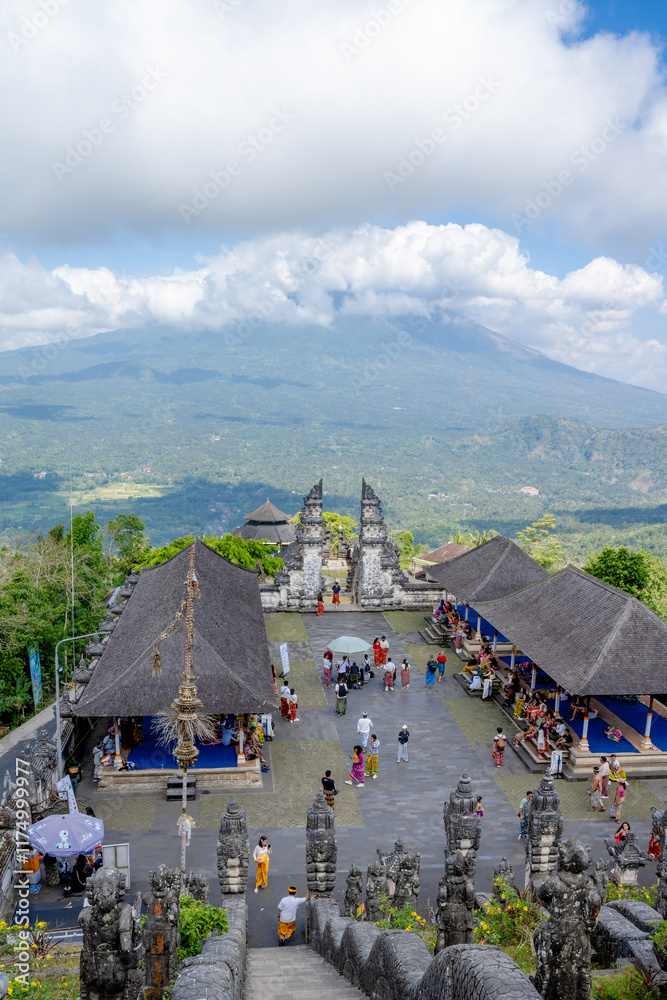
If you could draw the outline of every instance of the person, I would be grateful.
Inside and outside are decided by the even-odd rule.
[[[331,775],[331,770],[326,770],[325,775],[321,780],[326,803],[334,810],[335,808],[335,796],[338,792],[335,785],[335,782]]]
[[[402,691],[405,692],[408,690],[410,681],[410,666],[408,660],[404,659],[401,666],[401,679]]]
[[[609,776],[610,772],[609,764],[606,756],[600,756],[600,762],[601,762],[599,767],[601,782],[601,799],[608,799]]]
[[[99,743],[94,747],[93,754],[94,763],[93,774],[93,779],[98,782],[100,778],[100,770],[103,766],[102,761],[104,754],[103,743]]]
[[[350,687],[357,690],[360,686],[360,672],[358,664],[354,660],[350,668],[350,673],[349,677],[350,681]]]
[[[375,637],[373,644],[374,658],[374,663],[377,668],[381,664],[382,650],[380,643],[379,637]]]
[[[324,611],[324,605],[322,592],[319,592],[317,599],[317,615],[319,616],[323,615]]]
[[[408,751],[409,732],[406,724],[405,723],[398,735],[398,740],[397,763],[402,761],[409,762]]]
[[[363,750],[360,745],[355,745],[354,750],[354,754],[349,757],[353,761],[349,779],[344,782],[352,786],[357,781],[356,787],[363,787],[364,783],[364,767]]]
[[[343,657],[342,659],[337,662],[337,680],[340,682],[342,678],[347,684],[348,680],[348,665],[347,657]]]
[[[373,779],[377,779],[378,769],[378,763],[380,742],[375,734],[371,734],[370,743],[366,759],[365,774],[370,775]]]
[[[285,680],[280,690],[281,702],[281,718],[285,719],[289,719],[289,709],[290,689]]]
[[[537,726],[531,723],[529,723],[526,730],[517,732],[514,737],[513,742],[515,746],[526,740],[534,740],[534,739],[538,732]]]
[[[574,696],[572,700],[570,705],[572,713],[570,720],[570,722],[574,721],[578,713],[585,717],[586,711],[586,706],[578,696]]]
[[[504,764],[504,752],[507,740],[505,735],[504,735],[502,726],[499,726],[493,740],[493,744],[492,757],[496,763],[498,768]]]
[[[511,673],[505,691],[505,699],[502,705],[503,708],[509,708],[512,704],[517,693],[520,689],[520,679],[518,671],[515,668]]]
[[[625,772],[621,765],[616,753],[612,753],[609,761],[610,771],[610,781],[618,781],[620,778],[625,780],[626,776]]]
[[[309,891],[308,889],[305,897],[296,897],[297,887],[291,884],[288,889],[288,896],[282,898],[278,905],[279,924],[278,927],[279,945],[284,946],[286,942],[293,934],[296,928],[296,919],[298,907],[309,899]]]
[[[469,684],[469,690],[471,691],[482,690],[482,679],[480,674],[474,673]]]
[[[268,771],[269,769],[267,760],[263,757],[260,744],[255,733],[255,729],[253,728],[248,730],[248,736],[244,746],[243,753],[247,761],[251,761],[259,758],[262,771]]]
[[[390,657],[386,662],[384,674],[384,691],[393,690],[396,673],[396,669]]]
[[[625,840],[631,828],[628,822],[624,821],[617,829],[614,835],[614,839],[616,844],[620,844],[624,840]]]
[[[426,663],[425,682],[425,686],[427,690],[433,690],[438,666],[437,660],[432,657]]]
[[[223,725],[222,732],[222,746],[236,746],[239,744],[238,729],[233,726],[234,725],[227,722]],[[281,713],[282,711],[282,702],[281,704]]]
[[[289,702],[289,722],[294,723],[300,721],[297,715],[297,707],[298,701],[295,689],[290,689]]]
[[[332,587],[332,602],[337,611],[339,609],[341,588],[337,581],[336,581]]]
[[[335,687],[336,697],[336,713],[340,716],[344,716],[346,713],[348,689],[344,679],[338,682]]]
[[[271,853],[271,847],[266,836],[261,836],[258,843],[253,852],[253,860],[256,864],[256,878],[255,893],[258,893],[260,888],[265,889],[268,884],[268,877],[269,857]]]
[[[86,815],[90,816],[94,818],[95,818],[95,813],[91,806],[87,806],[85,810]]]
[[[441,650],[437,657],[438,673],[439,673],[438,680],[439,684],[441,682],[445,674],[445,667],[447,658],[443,650]]]
[[[364,660],[362,666],[364,681],[366,683],[370,680],[370,676],[372,671],[371,665],[368,653],[364,653]]]
[[[87,878],[92,874],[93,870],[89,863],[85,854],[81,853],[78,856],[70,877],[70,884],[74,893],[79,893],[84,891]]]
[[[605,811],[605,808],[602,804],[601,793],[602,785],[599,766],[593,768],[594,774],[590,789],[590,802],[589,811]]]
[[[386,665],[389,646],[389,643],[384,635],[380,637],[381,659],[381,663]]]
[[[323,660],[323,671],[325,686],[330,687],[332,683],[332,666],[333,654],[328,650],[324,653]]]
[[[371,729],[373,725],[372,720],[368,718],[368,714],[364,711],[357,724],[357,730],[362,747],[365,751],[367,745]]]
[[[483,809],[483,797],[478,795],[476,803],[476,813],[479,819],[481,820],[484,814]]]
[[[529,790],[521,801],[518,814],[520,821],[520,831],[517,839],[521,839],[527,836],[527,830],[528,812],[532,798],[533,792]]]
[[[647,850],[647,853],[653,860],[658,861],[661,854],[661,835],[659,827],[654,824],[652,827],[651,834]],[[622,825],[630,827],[626,822]]]
[[[572,746],[574,741],[572,735],[563,719],[559,717],[559,719],[555,728],[555,745],[557,749],[567,749]]]
[[[622,730],[619,729],[610,724],[605,727],[604,731],[604,735],[609,739],[615,742],[619,742],[623,737]]]
[[[625,799],[626,789],[626,783],[623,779],[619,779],[614,799],[614,815],[610,818],[620,821],[623,804]]]
[[[455,628],[455,640],[454,645],[456,654],[460,657],[462,657],[462,649],[464,632],[463,629],[463,623],[459,621]]]
[[[112,733],[108,732],[103,741],[103,748],[106,753],[115,753],[115,737]]]

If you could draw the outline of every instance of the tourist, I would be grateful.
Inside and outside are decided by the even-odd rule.
[[[407,692],[410,682],[410,666],[408,660],[404,659],[401,666],[401,684],[403,692]]]
[[[476,803],[476,813],[477,817],[481,820],[484,814],[483,807],[483,797],[478,795]]]
[[[586,714],[586,706],[579,696],[576,696],[572,698],[571,707],[572,714],[569,721],[573,722],[578,714],[585,716]]]
[[[377,668],[382,662],[382,646],[381,648],[379,637],[376,637],[373,643],[374,659],[374,663]]]
[[[618,823],[621,818],[621,813],[626,793],[626,781],[619,779],[614,799],[613,808],[613,817],[610,810],[610,818],[615,819]]]
[[[298,722],[300,721],[297,715],[297,707],[298,701],[297,696],[294,688],[290,689],[289,704],[289,721],[292,723]]]
[[[348,689],[344,679],[342,679],[337,683],[335,688],[336,698],[335,709],[336,707],[336,712],[339,716],[343,716],[346,714]]]
[[[482,679],[479,673],[474,673],[469,684],[469,690],[472,691],[482,690]],[[428,674],[427,677],[428,680]]]
[[[390,657],[386,663],[384,674],[384,691],[393,690],[396,674],[396,669]]]
[[[225,722],[222,729],[222,746],[237,746],[239,743],[238,730],[233,723]],[[282,714],[282,698],[281,700],[281,716]]]
[[[289,719],[289,710],[290,688],[284,680],[280,690],[281,702],[281,718],[285,719]]]
[[[455,633],[455,640],[454,645],[456,654],[462,658],[463,633],[463,623],[459,621],[456,626]]]
[[[599,766],[593,767],[594,775],[589,792],[590,796],[590,802],[589,811],[605,811],[605,808],[602,804],[601,794],[602,786]]]
[[[370,733],[373,723],[368,717],[368,713],[364,711],[357,724],[357,730],[362,747],[365,751],[367,745]]]
[[[70,884],[74,893],[79,893],[84,891],[88,877],[93,874],[93,869],[84,853],[80,853],[72,870],[70,877]]]
[[[380,637],[381,657],[381,663],[386,665],[389,646],[389,643],[384,635]]]
[[[536,725],[529,723],[527,729],[523,731],[519,731],[514,737],[513,742],[516,747],[520,743],[529,740],[533,740],[538,733],[538,729]]]
[[[322,592],[319,591],[317,601],[317,615],[320,616],[324,613],[324,607],[323,596]]]
[[[261,836],[258,843],[253,852],[253,860],[256,864],[256,884],[254,892],[257,894],[260,888],[265,889],[268,884],[268,877],[269,857],[271,853],[271,847],[266,836]]]
[[[601,762],[599,767],[601,782],[601,799],[608,799],[609,776],[610,772],[609,764],[606,756],[601,756],[600,759]]]
[[[408,753],[409,732],[406,724],[404,724],[398,735],[398,740],[397,763],[402,761],[409,762]]]
[[[333,811],[335,807],[335,796],[339,793],[336,788],[334,779],[331,776],[331,771],[326,769],[325,776],[321,779],[324,795],[327,803]]]
[[[91,806],[87,806],[85,809],[85,814],[91,817],[95,818],[95,813]]]
[[[653,823],[649,843],[647,849],[647,853],[653,860],[658,861],[661,854],[661,832],[659,826]],[[623,825],[629,825],[624,823]]]
[[[333,654],[328,650],[324,653],[323,660],[323,670],[325,686],[330,687],[332,683],[332,668]]]
[[[503,728],[499,726],[493,740],[492,757],[496,763],[498,768],[504,764],[504,752],[507,740],[503,732]]]
[[[98,743],[94,748],[93,753],[94,764],[93,775],[93,779],[98,782],[100,778],[100,770],[102,766],[102,759],[104,755],[104,751],[102,743]]]
[[[619,844],[626,839],[627,836],[631,829],[630,824],[625,820],[618,828],[614,835],[615,844]]]
[[[502,705],[503,708],[510,708],[517,693],[520,689],[520,679],[518,671],[515,668],[511,673],[505,691],[505,699]]]
[[[520,820],[520,831],[517,839],[521,839],[527,836],[527,832],[528,812],[532,798],[533,792],[529,790],[521,801],[518,816]]]
[[[437,659],[438,670],[439,674],[438,678],[438,682],[441,682],[445,674],[445,667],[447,659],[443,649],[441,650],[436,659]]]
[[[625,778],[625,773],[621,766],[616,753],[612,753],[609,761],[610,773],[610,781],[617,781],[621,778]]]
[[[296,928],[296,919],[298,907],[309,899],[309,891],[308,889],[305,897],[296,897],[297,887],[291,884],[288,889],[288,896],[282,898],[278,904],[279,920],[278,933],[280,946],[284,946],[286,942],[292,935]]]
[[[438,667],[437,660],[432,657],[426,663],[425,682],[425,686],[426,690],[433,690]]]
[[[375,734],[371,734],[370,743],[366,759],[365,772],[366,775],[370,775],[373,779],[377,779],[378,769],[378,763],[380,742]]]
[[[332,587],[332,602],[337,611],[339,609],[341,588],[337,581],[336,581]]]
[[[371,666],[369,654],[365,652],[362,667],[364,678],[365,684],[369,681],[373,672]]]
[[[345,783],[352,785],[357,781],[356,787],[363,787],[364,783],[364,769],[363,748],[359,745],[355,745],[354,749],[354,753],[350,758],[353,762],[350,774],[350,778],[346,779]]]
[[[259,759],[262,771],[269,771],[268,763],[262,754],[261,746],[253,728],[249,730],[247,739],[244,746],[243,753],[247,761]]]
[[[343,678],[347,685],[348,679],[348,672],[349,664],[346,656],[337,662],[337,680],[340,682]]]

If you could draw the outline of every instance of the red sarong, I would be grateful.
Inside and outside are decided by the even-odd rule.
[[[335,605],[339,605],[340,603],[340,597],[339,593],[333,593],[332,599],[332,603]]]
[[[289,714],[289,701],[285,698],[281,698],[281,718],[288,718]]]
[[[317,608],[317,615],[320,616],[324,613],[324,604],[320,601],[318,601]]]
[[[296,721],[297,715],[297,704],[293,701],[290,700],[289,705],[289,716],[291,721]]]
[[[386,648],[381,647],[380,652],[381,657],[380,662],[382,665],[386,664],[387,660],[388,647]]]
[[[378,643],[377,647],[374,643],[373,647],[374,655],[374,662],[375,666],[379,666],[381,662],[381,648]]]

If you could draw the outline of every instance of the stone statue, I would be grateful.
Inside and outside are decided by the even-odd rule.
[[[101,867],[87,882],[87,890],[90,906],[81,909],[78,919],[83,931],[83,942],[80,960],[81,1000],[138,1000],[141,993],[141,973],[139,967],[142,956],[142,945],[139,914],[130,904],[124,902],[125,876],[115,868]]]
[[[559,810],[560,798],[555,789],[552,775],[547,772],[542,777],[539,788],[534,792],[526,821],[527,829],[525,888],[531,887],[534,892],[555,871],[558,861],[558,849],[564,830],[563,818]]]
[[[187,875],[186,882],[187,893],[194,899],[206,904],[208,903],[209,893],[209,882],[207,876],[201,872],[191,872]]]
[[[346,888],[344,904],[345,906],[345,915],[357,919],[359,915],[358,911],[363,898],[363,883],[362,870],[352,863],[349,870],[346,881]]]
[[[658,861],[657,872],[658,880],[656,902],[655,908],[661,916],[663,920],[667,919],[667,850]]]
[[[605,838],[605,844],[608,852],[614,860],[613,879],[620,885],[637,885],[638,869],[648,864],[651,859],[647,854],[639,849],[634,832],[630,831],[622,841],[617,845],[613,839]]]
[[[440,880],[437,900],[436,923],[437,932],[435,950],[436,954],[452,944],[473,944],[474,914],[474,904],[475,898],[474,885],[468,874],[472,860],[467,860],[460,850],[447,854],[445,876]]]
[[[502,887],[514,888],[514,871],[512,865],[503,857],[500,862],[494,869],[492,895],[496,898],[503,909],[506,909],[506,897]]]
[[[660,810],[653,806],[651,810],[652,818],[652,825],[653,833],[659,840],[662,850],[667,851],[667,809]]]
[[[335,835],[333,810],[327,805],[323,792],[319,791],[312,806],[308,808],[306,828],[306,857],[307,885],[311,896],[328,897],[332,895],[335,885],[337,850]]]
[[[338,559],[346,560],[348,556],[348,543],[346,534],[342,524],[340,524],[338,531]]]
[[[143,968],[144,995],[151,1000],[161,1000],[164,990],[177,971],[180,940],[179,928],[181,875],[178,870],[170,870],[163,863],[157,870],[149,872],[150,891],[141,897],[148,910],[143,929],[143,941],[145,952]]]
[[[217,866],[221,895],[245,893],[249,863],[249,841],[245,813],[240,809],[236,800],[232,798],[221,818],[217,846]]]
[[[480,843],[481,835],[481,823],[476,811],[476,805],[477,797],[473,793],[468,773],[465,769],[456,788],[450,795],[449,802],[444,802],[443,813],[447,843],[445,854],[459,850],[465,857],[470,851],[475,858]]]
[[[323,551],[322,555],[323,557],[323,561],[327,561],[330,557],[331,545],[331,529],[330,525],[327,525],[324,530],[324,534]]]
[[[395,843],[393,852],[385,854],[381,849],[377,849],[380,865],[384,871],[388,898],[390,905],[400,908],[404,903],[410,902],[414,909],[417,904],[419,889],[420,854],[416,852],[412,854],[408,853],[400,840]]]
[[[382,918],[381,903],[384,898],[388,898],[388,889],[386,876],[384,867],[381,863],[374,865],[369,865],[367,869],[366,886],[366,915],[368,920],[375,922]]]
[[[586,873],[591,861],[591,848],[573,839],[565,839],[558,847],[557,871],[540,884],[536,896],[549,910],[549,918],[534,932],[534,941],[537,958],[535,985],[545,1000],[589,1000],[591,987],[591,951],[590,936],[603,901],[595,881]]]
[[[592,877],[595,882],[603,902],[606,902],[609,877],[608,863],[603,859],[598,859],[595,864],[595,870]]]

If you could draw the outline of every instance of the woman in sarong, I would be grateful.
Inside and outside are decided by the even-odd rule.
[[[253,858],[256,864],[256,880],[255,893],[258,893],[260,888],[265,889],[268,884],[268,878],[269,856],[272,852],[266,836],[262,836],[259,840],[258,846],[254,847]]]
[[[289,708],[289,721],[293,723],[300,721],[297,717],[297,707],[298,701],[297,696],[294,689],[290,689]]]
[[[381,661],[382,652],[380,644],[379,637],[376,637],[373,643],[374,661],[375,668],[380,665]]]
[[[346,779],[346,783],[352,785],[356,781],[357,787],[364,786],[364,771],[363,748],[359,745],[355,745],[354,750],[354,755],[349,758],[353,761],[350,774],[350,778]]]
[[[401,681],[402,691],[405,692],[408,690],[410,681],[410,666],[407,659],[403,659],[401,666]]]
[[[371,734],[370,743],[367,752],[366,764],[365,769],[365,774],[371,776],[373,779],[377,778],[378,770],[378,763],[380,742],[377,738],[376,734]]]
[[[317,600],[317,615],[320,616],[324,613],[324,609],[323,596],[321,592],[319,592]]]
[[[497,732],[494,738],[493,743],[492,756],[498,768],[504,764],[504,753],[506,742],[506,738],[501,727],[497,727]]]
[[[327,650],[323,657],[323,666],[324,682],[327,687],[331,686],[332,680],[332,666],[333,654]]]

